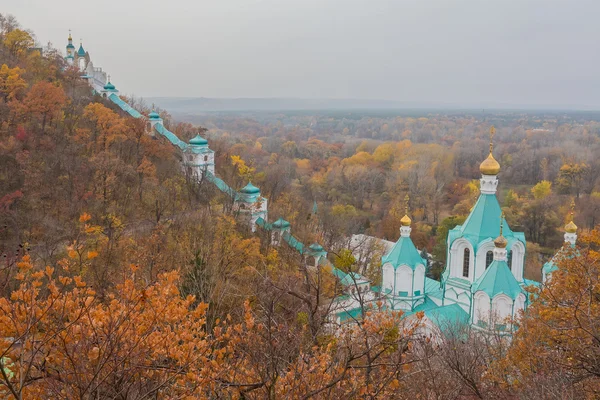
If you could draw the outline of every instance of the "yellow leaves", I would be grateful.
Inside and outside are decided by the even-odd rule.
[[[552,192],[552,184],[550,181],[542,180],[534,186],[531,190],[531,192],[536,200],[539,200],[544,199],[549,196]]]
[[[23,92],[27,85],[25,80],[20,76],[24,74],[25,70],[18,67],[10,68],[4,63],[0,68],[0,94],[2,94],[6,100],[12,100],[19,96]]]
[[[75,283],[76,287],[80,288],[86,286],[86,283],[84,282],[80,276],[75,276],[73,279],[73,280]]]
[[[91,219],[91,217],[88,213],[84,213],[80,216],[79,221],[81,223],[85,223]]]
[[[71,248],[72,249],[68,250],[68,256],[72,259],[76,259],[80,256],[79,255],[75,250]]]
[[[22,257],[21,261],[17,262],[17,266],[20,272],[26,272],[32,269],[33,267],[30,256],[27,254]]]
[[[11,53],[16,56],[21,56],[25,55],[30,48],[34,47],[35,43],[31,35],[27,32],[23,30],[19,29],[14,29],[4,35],[4,45]]]
[[[250,179],[253,173],[255,172],[255,168],[249,167],[241,157],[242,156],[233,155],[231,156],[232,164],[237,168],[238,172],[238,175],[243,178]]]
[[[99,253],[96,251],[92,250],[87,252],[87,259],[90,260],[94,259],[94,258],[98,257]]]

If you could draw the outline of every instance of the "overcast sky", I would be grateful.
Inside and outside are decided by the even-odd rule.
[[[463,105],[510,104],[515,105],[600,106],[600,0],[184,0],[104,0],[100,1],[50,0],[18,0],[2,5],[0,12],[16,15],[21,24],[35,32],[39,41],[64,49],[70,27],[77,46],[81,37],[96,66],[101,66],[111,74],[113,82],[122,92],[144,96],[224,97],[283,97],[381,99]]]

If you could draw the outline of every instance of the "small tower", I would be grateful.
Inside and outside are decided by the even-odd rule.
[[[572,248],[576,245],[578,227],[574,224],[574,216],[575,202],[573,198],[571,202],[571,209],[569,215],[569,222],[565,226],[564,243],[561,249],[556,253],[552,259],[544,264],[542,268],[542,282],[546,283],[550,280],[552,273],[558,269],[556,263],[559,257],[563,257],[568,253],[567,249]]]
[[[578,228],[574,222],[574,217],[575,201],[574,198],[571,202],[570,220],[570,221],[565,227],[564,242],[572,245],[576,244],[577,237],[577,233],[576,233]]]
[[[280,244],[284,234],[287,233],[289,234],[291,230],[290,223],[282,218],[277,219],[271,226],[271,245],[277,246]]]
[[[115,85],[110,82],[110,74],[108,77],[108,82],[106,83],[101,91],[101,95],[104,97],[108,97],[112,94],[118,95],[119,91],[116,89]]]
[[[266,221],[267,221],[267,199],[261,196],[260,189],[253,185],[250,181],[246,186],[239,191],[235,196],[233,210],[238,213],[245,216],[249,222],[252,233],[256,231],[256,222],[259,217]]]
[[[408,204],[409,198],[407,194],[405,198],[405,215],[401,218],[400,237],[389,252],[382,259],[382,291],[388,297],[391,309],[413,310],[415,307],[424,302],[425,294],[425,284],[426,262],[421,256],[419,252],[414,245],[410,236],[412,220],[408,215]]]
[[[154,130],[154,126],[157,124],[163,124],[163,121],[159,114],[156,112],[153,105],[153,110],[149,113],[148,117],[150,125],[150,130],[153,135]]]
[[[66,47],[66,60],[69,65],[73,65],[74,64],[75,56],[75,47],[74,47],[72,38],[71,34],[71,30],[69,30],[68,43]]]
[[[186,154],[187,165],[192,168],[198,178],[199,178],[207,171],[214,175],[214,151],[208,147],[208,141],[198,134],[193,138],[189,142],[188,148],[185,150]]]
[[[321,260],[327,257],[327,253],[322,246],[317,243],[312,243],[305,251],[305,261],[307,266],[317,268]]]
[[[496,160],[493,155],[493,138],[495,134],[495,128],[492,126],[490,129],[490,135],[489,154],[487,158],[480,164],[480,170],[482,177],[480,180],[480,190],[482,194],[495,194],[497,189],[498,183],[497,175],[500,171],[500,164]]]
[[[87,65],[87,61],[86,56],[87,54],[82,45],[82,43],[80,40],[80,46],[76,54],[76,58],[79,68],[79,69],[82,73],[85,72]]]

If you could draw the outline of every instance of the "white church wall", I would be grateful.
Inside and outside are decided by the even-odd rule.
[[[519,282],[523,282],[524,267],[525,247],[521,242],[517,241],[512,244],[510,251],[512,252],[511,270],[514,276]]]
[[[459,238],[453,242],[451,247],[450,254],[451,263],[450,268],[450,277],[462,278],[463,279],[469,279],[472,283],[473,278],[474,253],[473,248],[469,241],[463,238]],[[469,261],[469,277],[463,277],[463,267],[464,251],[466,248],[469,249],[470,254]]]
[[[500,294],[495,296],[492,302],[492,314],[496,324],[505,324],[507,319],[512,317],[512,311],[513,303],[511,298],[504,294]]]
[[[425,289],[425,267],[422,265],[418,265],[414,273],[414,280],[413,295],[416,296],[424,295]]]
[[[388,289],[391,291],[393,290],[394,282],[394,270],[393,266],[389,263],[387,263],[383,265],[382,272],[382,287],[384,290]]]
[[[473,324],[486,326],[489,322],[490,314],[490,300],[488,295],[484,291],[480,291],[474,294],[474,307]]]
[[[412,278],[413,272],[411,268],[405,265],[400,265],[396,270],[396,295],[403,296],[407,296],[411,295],[412,291]]]
[[[475,267],[475,273],[473,281],[477,280],[484,273],[486,269],[486,258],[488,251],[493,251],[494,247],[495,247],[493,242],[491,239],[487,239],[480,243],[476,254]]]

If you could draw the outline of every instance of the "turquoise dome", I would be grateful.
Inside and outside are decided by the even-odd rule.
[[[247,194],[258,194],[260,193],[260,189],[256,187],[249,182],[245,187],[240,190],[240,193]]]
[[[80,46],[77,52],[77,55],[80,57],[85,57],[86,53],[82,46],[82,44],[80,44]]]
[[[158,113],[156,113],[153,109],[153,111],[149,113],[149,118],[152,119],[159,119],[160,117]]]
[[[71,43],[70,43],[65,47],[68,49],[73,49],[76,47]]]
[[[286,228],[290,226],[290,223],[282,218],[277,219],[272,225],[275,228]]]
[[[316,243],[314,243],[308,247],[315,252],[320,252],[324,250],[322,246]]]
[[[107,90],[115,90],[115,87],[110,81],[108,82],[104,85],[104,89]]]
[[[207,145],[208,143],[208,141],[200,136],[201,135],[197,135],[189,141],[189,144],[198,146]]]

